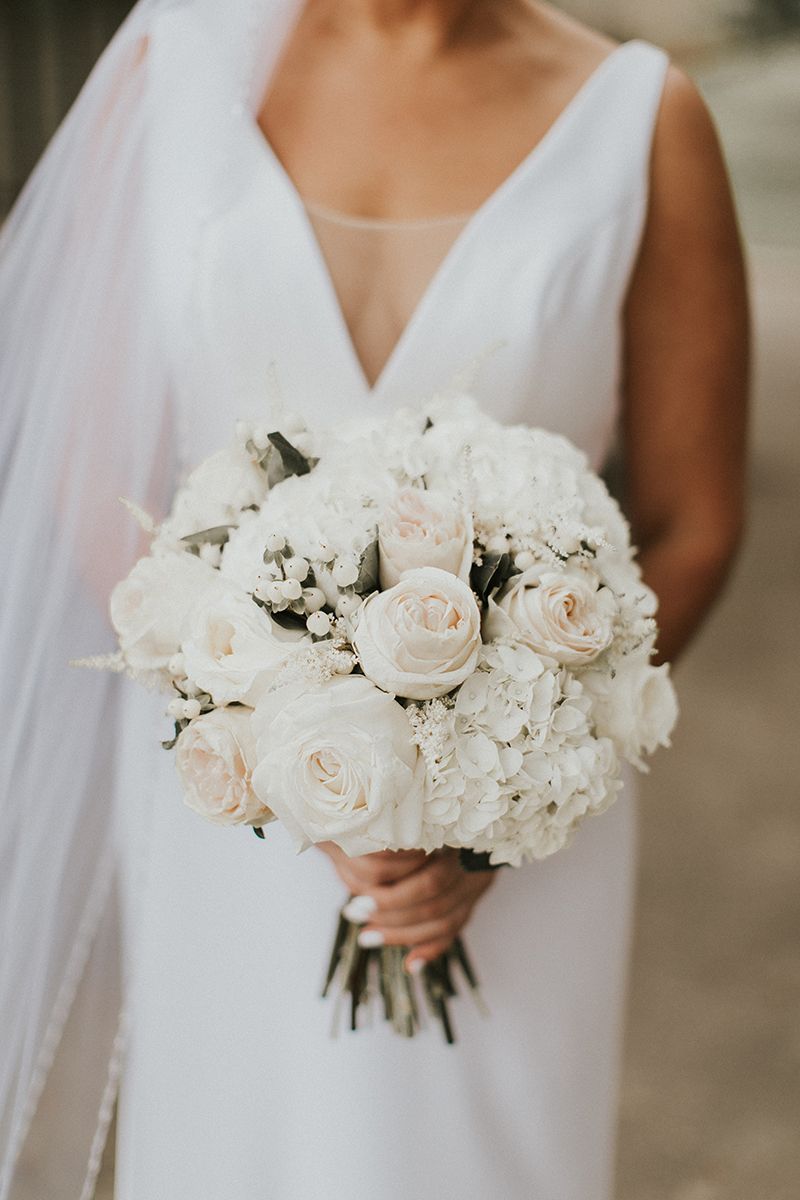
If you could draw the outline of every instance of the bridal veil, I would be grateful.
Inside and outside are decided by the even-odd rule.
[[[0,235],[0,527],[4,576],[0,604],[0,660],[3,670],[0,780],[0,1197],[91,1196],[111,1110],[124,1030],[117,913],[114,799],[117,677],[70,668],[69,660],[111,649],[106,600],[137,552],[136,528],[117,500],[122,495],[157,513],[167,501],[175,470],[169,367],[147,278],[148,135],[159,114],[159,79],[152,53],[162,17],[178,9],[212,27],[216,47],[247,88],[258,87],[260,69],[268,70],[274,23],[293,14],[298,0],[140,0],[109,46],[24,189]]]

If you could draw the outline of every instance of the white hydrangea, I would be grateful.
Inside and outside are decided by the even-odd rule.
[[[342,488],[341,479],[334,476],[326,465],[325,469],[320,466],[307,475],[290,477],[271,490],[259,512],[245,519],[232,533],[223,553],[221,572],[249,591],[253,590],[264,567],[263,556],[269,534],[280,533],[289,543],[294,555],[307,559],[314,568],[318,586],[325,592],[329,603],[335,604],[340,590],[329,568],[322,565],[321,554],[330,555],[330,563],[341,557],[358,560],[370,543],[375,539],[377,522],[387,498],[394,490],[384,479],[382,490],[366,471],[360,481],[354,469],[352,487]]]
[[[261,505],[267,494],[267,476],[250,453],[237,442],[206,459],[191,473],[176,494],[171,513],[160,530],[163,536],[177,539],[218,526],[238,524],[243,509]]]

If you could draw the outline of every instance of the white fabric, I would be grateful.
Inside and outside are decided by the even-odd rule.
[[[633,861],[631,796],[586,828],[570,851],[538,867],[501,875],[469,933],[494,1016],[482,1022],[464,1000],[457,1009],[460,1045],[448,1050],[431,1034],[408,1046],[380,1028],[330,1042],[330,1009],[315,997],[341,889],[320,854],[294,858],[279,830],[266,842],[208,827],[182,807],[170,758],[156,747],[154,705],[125,682],[68,670],[65,660],[109,646],[104,610],[108,589],[135,551],[135,540],[115,501],[120,493],[158,510],[176,474],[227,438],[232,419],[258,412],[269,376],[316,422],[385,408],[448,383],[476,353],[502,339],[477,378],[478,397],[500,418],[544,424],[570,435],[601,464],[617,412],[620,310],[645,213],[649,143],[666,61],[658,50],[632,42],[606,61],[536,150],[466,224],[431,280],[376,381],[370,388],[302,202],[258,128],[254,114],[297,1],[157,0],[140,4],[98,69],[8,224],[0,264],[3,340],[2,486],[4,711],[2,977],[3,1053],[0,1062],[5,1174],[0,1198],[80,1196],[82,1176],[108,1063],[117,1005],[92,988],[97,1037],[86,1044],[66,1107],[83,1119],[68,1141],[33,1139],[39,1155],[11,1173],[78,985],[83,973],[114,880],[112,802],[119,812],[130,1041],[120,1101],[118,1198],[297,1200],[501,1195],[511,1200],[607,1200],[610,1186],[615,1076]]]

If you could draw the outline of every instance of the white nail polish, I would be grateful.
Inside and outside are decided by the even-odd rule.
[[[377,908],[377,903],[373,898],[365,895],[360,895],[352,898],[343,909],[343,913],[346,919],[354,923],[360,924],[365,922],[373,915]]]
[[[361,948],[366,949],[378,948],[384,944],[384,936],[379,930],[365,930],[358,935],[358,943]]]
[[[424,960],[417,958],[410,962],[407,967],[407,971],[411,974],[415,976],[419,975],[424,968],[425,964]]]

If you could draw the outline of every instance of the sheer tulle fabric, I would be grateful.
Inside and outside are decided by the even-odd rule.
[[[469,214],[426,220],[390,221],[353,218],[306,201],[306,211],[335,288],[345,322],[368,383],[374,385],[391,356],[432,278],[468,221]]]
[[[91,1196],[113,1100],[125,1025],[120,1006],[119,879],[114,800],[123,792],[147,787],[147,765],[135,782],[115,775],[116,744],[155,711],[146,701],[126,713],[126,729],[119,729],[118,679],[73,669],[68,661],[114,647],[107,616],[109,591],[141,549],[134,525],[117,500],[123,495],[158,514],[172,492],[177,458],[170,362],[154,297],[152,229],[147,231],[148,151],[169,80],[151,69],[163,19],[173,10],[189,10],[212,36],[216,54],[247,95],[270,69],[280,35],[300,10],[302,0],[139,0],[103,55],[29,181],[0,234],[0,531],[4,568],[0,615],[4,754],[0,766],[0,1158],[0,1197]]]
[[[116,37],[30,180],[3,230],[0,246],[0,396],[0,523],[4,572],[0,625],[3,671],[0,848],[0,1008],[3,1032],[0,1048],[0,1196],[80,1196],[117,1028],[119,1008],[115,988],[113,809],[112,805],[117,679],[70,668],[69,659],[113,648],[106,616],[109,590],[136,553],[136,532],[117,499],[122,494],[158,510],[172,473],[167,371],[142,288],[145,257],[140,221],[149,21],[158,3],[140,4]],[[52,1065],[64,1064],[74,1050],[80,1061],[43,1140],[30,1127]],[[36,1153],[19,1157],[29,1136]]]

